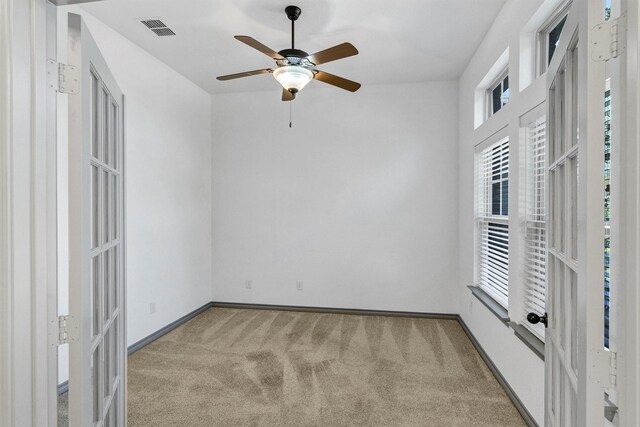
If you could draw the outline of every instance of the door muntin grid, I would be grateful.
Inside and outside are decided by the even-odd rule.
[[[92,326],[92,337],[90,349],[92,363],[91,376],[93,423],[99,426],[116,426],[119,418],[118,403],[120,395],[124,392],[121,379],[123,367],[120,358],[121,323],[120,290],[122,284],[121,259],[122,255],[121,214],[122,200],[121,147],[122,141],[121,132],[122,126],[121,103],[114,97],[93,63],[91,69],[91,169],[92,189],[91,226],[92,242],[90,251],[92,270],[91,280]]]
[[[548,286],[547,303],[550,312],[549,327],[546,333],[546,344],[551,368],[549,377],[551,392],[547,394],[547,406],[546,423],[550,426],[575,426],[577,422],[577,293],[578,279],[577,209],[579,174],[577,115],[577,72],[578,60],[577,39],[571,45],[550,86],[548,96],[549,110],[548,131],[548,182],[549,230],[547,282]]]

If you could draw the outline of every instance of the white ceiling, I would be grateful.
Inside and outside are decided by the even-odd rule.
[[[290,22],[283,11],[286,5],[295,4],[302,8],[302,15],[296,23],[296,48],[312,53],[346,41],[351,42],[360,51],[359,55],[319,66],[324,71],[357,81],[364,85],[397,82],[415,82],[458,78],[506,0],[406,0],[394,2],[387,0],[236,0],[106,0],[82,5],[84,9],[209,92],[214,93],[265,90],[279,87],[270,75],[262,75],[224,82],[216,81],[215,76],[275,66],[274,62],[261,53],[234,39],[233,35],[248,35],[277,51],[290,47]],[[160,17],[178,34],[174,37],[158,37],[140,23],[139,18]]]

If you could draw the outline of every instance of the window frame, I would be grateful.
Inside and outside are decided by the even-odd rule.
[[[546,251],[548,237],[546,227],[548,219],[547,192],[547,137],[546,133],[547,123],[546,111],[542,107],[546,104],[542,104],[520,118],[521,140],[520,164],[523,169],[520,174],[524,182],[524,191],[519,192],[520,204],[524,206],[524,210],[522,219],[523,229],[522,241],[524,245],[523,272],[523,287],[522,304],[524,317],[518,321],[532,334],[539,340],[543,342],[545,332],[542,324],[532,325],[526,320],[526,316],[530,311],[542,316],[546,311],[546,272],[547,268]],[[544,289],[544,296],[541,303],[536,305],[532,298],[528,298],[526,292],[535,292],[541,285]],[[543,267],[542,278],[538,275]],[[537,260],[530,263],[531,259]],[[543,136],[540,140],[541,131]]]
[[[493,102],[493,91],[500,86],[503,86],[505,80],[509,78],[509,67],[507,66],[492,82],[487,88],[485,92],[485,107],[486,115],[485,120],[492,116],[502,109],[508,104],[510,97],[507,100],[497,111],[494,111]],[[510,81],[508,89],[510,92],[511,83]],[[504,93],[504,89],[501,92],[502,95]]]
[[[538,30],[536,34],[536,77],[540,77],[546,73],[550,59],[548,56],[548,51],[549,35],[564,19],[568,17],[569,10],[571,5],[571,0],[560,5],[549,17]]]
[[[475,150],[474,172],[475,226],[476,246],[475,244],[474,287],[479,288],[505,310],[506,315],[497,315],[508,320],[509,290],[509,254],[511,250],[509,243],[509,235],[511,231],[509,225],[509,187],[511,179],[510,154],[511,141],[508,135],[500,138],[494,138],[477,146]],[[492,188],[495,183],[492,170],[484,168],[488,164],[485,160],[486,153],[496,149],[500,159],[500,176],[504,173],[505,161],[507,177],[502,177],[497,181],[500,185],[500,214],[493,214],[493,195]],[[484,238],[483,233],[491,234],[491,225],[493,228],[494,239],[506,239],[506,260],[501,259],[484,267],[483,242],[490,240],[488,236]],[[499,261],[506,261],[506,271],[501,276],[507,275],[503,284],[506,289],[506,297],[498,292],[495,287],[483,282],[483,269],[489,270],[504,269]],[[506,201],[503,197],[503,182],[507,182],[507,194]],[[489,258],[489,248],[485,258]],[[501,245],[494,240],[494,245]],[[490,272],[484,272],[487,277]],[[495,230],[496,226],[502,230]],[[492,156],[497,154],[488,154]]]

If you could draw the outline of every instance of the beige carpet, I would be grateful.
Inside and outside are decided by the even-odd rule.
[[[129,357],[128,386],[129,426],[462,426],[524,426],[524,422],[468,339],[457,321],[428,319],[212,308]]]

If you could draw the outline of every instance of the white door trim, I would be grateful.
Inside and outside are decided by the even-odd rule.
[[[56,142],[47,135],[47,79],[46,75],[47,43],[46,23],[49,6],[46,0],[7,0],[0,3],[0,81],[2,97],[0,104],[0,253],[1,280],[0,299],[0,426],[48,426],[51,412],[46,394],[49,380],[48,321],[48,297],[49,281],[55,278],[55,270],[51,271],[53,259],[47,249],[55,246],[55,228],[51,227],[50,168],[55,162],[50,146]]]
[[[11,272],[9,268],[11,261],[11,250],[10,233],[11,227],[10,204],[10,192],[11,188],[9,183],[10,169],[9,153],[12,140],[11,119],[11,46],[10,39],[12,20],[11,2],[3,1],[0,5],[0,425],[9,426],[13,416],[13,397],[10,392],[13,388],[11,348],[10,343],[12,334],[11,325],[12,314],[11,309]]]

